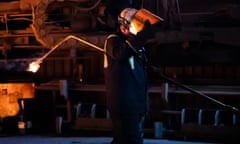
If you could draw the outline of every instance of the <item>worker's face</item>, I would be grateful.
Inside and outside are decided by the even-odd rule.
[[[130,36],[131,34],[129,30],[129,27],[128,26],[120,25],[120,31],[126,36]]]

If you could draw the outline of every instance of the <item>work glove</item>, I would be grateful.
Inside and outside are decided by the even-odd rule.
[[[138,32],[136,36],[138,40],[142,41],[144,43],[148,40],[153,38],[154,37],[154,33],[152,27],[152,26],[148,20],[146,20],[144,24],[144,25],[143,29],[139,32]]]

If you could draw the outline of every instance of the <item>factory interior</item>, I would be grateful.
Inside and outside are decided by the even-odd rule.
[[[116,29],[113,18],[106,11],[110,6],[114,11],[120,8],[122,3],[132,3],[133,7],[143,8],[164,20],[153,25],[155,36],[145,45],[149,62],[147,69],[149,84],[148,94],[149,100],[149,111],[144,123],[145,138],[154,139],[176,140],[185,142],[190,141],[225,143],[240,142],[240,0],[234,0],[94,0],[0,0],[0,121],[0,137],[39,135],[44,135],[62,137],[90,137],[111,137],[111,122],[108,109],[106,107],[103,59],[104,54],[102,52],[106,37]],[[30,71],[32,65],[38,68]]]

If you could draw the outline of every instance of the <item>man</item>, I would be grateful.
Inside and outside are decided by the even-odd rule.
[[[112,120],[113,132],[113,139],[112,144],[143,144],[143,124],[145,115],[147,111],[147,76],[145,70],[145,68],[147,61],[144,48],[144,44],[148,39],[153,37],[153,32],[152,32],[150,23],[146,21],[143,29],[134,36],[130,31],[131,26],[130,22],[133,15],[127,13],[133,9],[127,8],[122,11],[118,18],[119,28],[119,32],[113,34],[108,37],[105,43],[105,49],[106,53],[104,61],[105,75],[106,88],[107,98],[107,106]]]

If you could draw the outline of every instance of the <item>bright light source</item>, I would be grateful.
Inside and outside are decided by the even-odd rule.
[[[129,32],[135,35],[138,33],[138,32],[135,25],[132,23],[131,24],[129,30],[131,31]]]
[[[50,51],[49,51],[41,57],[29,64],[28,69],[27,67],[27,71],[31,72],[35,72],[33,73],[37,72],[40,67],[41,62],[46,58],[54,51],[63,43],[66,41],[68,41],[70,39],[74,39],[91,47],[95,49],[104,53],[104,54],[106,53],[105,50],[95,45],[80,38],[72,35],[70,35],[66,37],[55,45],[56,46],[52,47]]]
[[[28,67],[27,71],[33,72],[33,73],[37,72],[40,67],[40,62],[39,61],[35,61],[31,63],[30,63]]]

